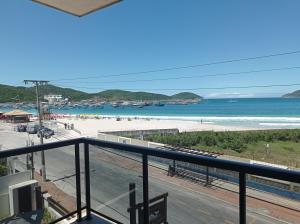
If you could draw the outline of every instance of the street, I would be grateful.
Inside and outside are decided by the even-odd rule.
[[[142,202],[142,171],[140,162],[132,162],[133,170],[129,170],[108,161],[99,160],[99,149],[91,146],[90,157],[91,187],[92,207],[97,210],[118,220],[125,223],[129,223],[129,213],[126,211],[129,206],[128,194],[129,188],[129,183],[135,183],[137,190],[137,202]],[[168,219],[169,223],[209,223],[213,224],[218,223],[238,223],[238,202],[234,205],[226,202],[215,197],[204,193],[192,191],[184,187],[180,187],[174,184],[149,177],[149,194],[150,198],[167,192],[169,193],[168,202]],[[46,163],[48,178],[56,183],[63,190],[75,196],[75,175],[73,147],[64,147],[64,148],[52,150],[46,152],[47,164]],[[249,223],[285,223],[267,216],[266,212],[260,211],[263,215],[254,212],[248,209],[248,219]],[[84,176],[82,171],[82,191],[84,196]],[[36,164],[38,169],[40,159],[36,156]],[[81,164],[84,164],[83,157],[81,153]]]
[[[136,187],[136,199],[137,203],[142,202],[142,167],[140,162],[117,156],[107,151],[91,146],[90,151],[91,198],[92,200],[92,208],[116,219],[124,223],[129,223],[129,214],[127,210],[129,206],[129,183],[135,183]],[[152,177],[158,175],[159,171],[155,170],[156,174],[152,173],[154,169],[149,169],[149,197],[152,198],[161,194],[168,192],[168,223],[201,223],[206,224],[225,223],[229,224],[234,223],[238,223],[238,201],[235,203],[230,203],[219,198],[215,195],[204,192],[193,190],[183,185],[176,184],[176,178],[169,180],[163,180],[167,177],[165,171],[160,173],[160,178]],[[62,148],[45,151],[46,158],[47,178],[58,186],[62,190],[75,197],[76,196],[75,183],[75,174],[74,145]],[[4,149],[24,146],[24,145],[29,136],[25,133],[17,133],[5,128],[5,130],[1,130],[0,135],[1,143]],[[267,210],[247,208],[247,221],[252,224],[257,223],[265,224],[278,223],[288,223],[276,219],[270,216]],[[81,150],[81,166],[82,200],[84,203],[84,158]],[[40,153],[34,153],[35,166],[37,171],[41,168],[40,159]],[[55,130],[62,134],[63,138],[69,138],[69,134],[60,129]],[[24,164],[25,162],[25,156],[20,156],[19,161]],[[36,135],[33,140],[37,143]],[[57,139],[51,139],[52,142]],[[138,154],[135,158],[139,158]]]

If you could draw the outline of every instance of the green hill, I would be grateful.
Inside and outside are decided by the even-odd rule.
[[[188,100],[195,99],[201,99],[203,98],[198,95],[193,93],[187,92],[183,92],[181,93],[176,94],[172,96],[170,96],[174,99],[184,99],[182,100],[186,99]]]
[[[112,101],[121,100],[130,100],[134,101],[145,100],[166,100],[170,98],[169,96],[161,94],[150,93],[146,92],[135,92],[120,90],[108,90],[106,91],[100,92],[92,95],[94,95],[94,96],[104,100]]]
[[[32,102],[36,100],[36,96],[35,87],[22,87],[20,86],[16,87],[7,85],[1,85],[0,83],[0,103],[9,102],[18,102],[16,101],[25,102]],[[41,86],[40,89],[40,95],[51,94],[60,94],[75,101],[91,98],[89,94],[84,92],[68,88],[63,88],[51,85],[46,85],[48,86]]]
[[[19,87],[15,87],[7,85],[1,85],[0,83],[0,101],[1,103],[6,102],[14,102],[18,99],[21,101],[33,101],[35,98],[35,92],[30,89],[31,88]]]
[[[300,90],[297,90],[297,91],[283,95],[282,97],[285,98],[300,98]]]
[[[64,98],[68,98],[73,101],[78,101],[91,98],[90,97],[90,94],[86,93],[82,91],[75,90],[70,88],[63,88],[52,85],[48,85],[41,88],[41,95],[52,94],[59,94],[63,95]]]
[[[177,99],[188,100],[197,99],[201,100],[201,97],[193,93],[185,92],[176,94],[172,96],[168,96],[163,94],[159,94],[146,92],[135,92],[120,90],[108,90],[97,93],[88,93],[76,90],[69,88],[63,88],[52,85],[40,86],[40,95],[42,96],[48,94],[61,94],[64,98],[68,98],[72,101],[77,101],[95,98],[102,100],[112,101],[123,100],[133,101],[146,100],[170,100]],[[18,86],[18,87],[0,84],[0,103],[11,102],[34,102],[36,99],[35,87],[26,87]]]

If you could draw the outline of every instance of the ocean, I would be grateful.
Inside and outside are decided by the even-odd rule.
[[[143,108],[131,107],[121,107],[115,108],[109,105],[105,105],[103,109],[97,108],[86,108],[62,110],[54,109],[53,112],[60,114],[95,114],[105,116],[115,116],[134,117],[136,116],[149,118],[170,119],[189,120],[215,124],[263,128],[267,127],[271,128],[300,128],[300,99],[268,98],[252,98],[250,99],[204,99],[200,104],[182,105],[148,106]]]

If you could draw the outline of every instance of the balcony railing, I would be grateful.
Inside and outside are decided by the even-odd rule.
[[[246,224],[246,175],[249,174],[268,178],[272,178],[285,181],[300,183],[300,172],[258,165],[253,165],[245,163],[214,158],[199,155],[195,155],[181,152],[171,151],[125,144],[104,141],[100,141],[95,139],[83,138],[74,139],[34,146],[1,151],[0,154],[0,158],[4,158],[42,151],[46,151],[68,146],[74,146],[75,156],[75,160],[76,203],[77,210],[73,212],[52,222],[52,223],[56,223],[69,217],[77,213],[77,223],[84,219],[89,219],[93,213],[98,214],[116,223],[122,223],[113,217],[111,217],[100,213],[91,207],[91,190],[90,157],[90,146],[97,146],[100,150],[108,148],[121,153],[127,153],[141,156],[142,170],[142,203],[138,204],[137,207],[142,209],[143,221],[139,220],[139,223],[149,224],[149,202],[151,205],[152,200],[149,200],[149,165],[150,167],[149,158],[152,157],[157,157],[174,161],[180,161],[194,164],[237,172],[239,180],[238,184],[239,186],[239,203],[239,224]],[[81,189],[81,166],[84,166],[84,189]],[[136,219],[131,217],[130,223],[136,223]],[[82,217],[82,212],[83,210],[87,211],[85,217]],[[83,145],[83,153],[81,148],[80,145]],[[84,201],[82,201],[82,196],[84,196]],[[80,164],[83,160],[84,164]]]

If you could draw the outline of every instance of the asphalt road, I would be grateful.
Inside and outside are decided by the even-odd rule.
[[[182,186],[152,178],[149,178],[149,192],[150,198],[168,192],[168,222],[171,224],[177,224],[185,223],[190,224],[199,223],[208,224],[225,223],[227,224],[238,223],[238,202],[236,205],[230,204],[219,199],[214,196],[199,192],[195,192]],[[99,149],[91,147],[90,157],[91,179],[91,187],[92,207],[97,210],[114,218],[124,223],[129,223],[129,213],[126,211],[129,206],[128,193],[129,183],[135,183],[137,191],[137,202],[142,202],[142,171],[141,164],[137,162],[135,164],[139,171],[135,171],[123,168],[108,161],[99,160]],[[70,146],[45,152],[46,156],[47,178],[56,183],[58,187],[70,194],[75,196],[75,175],[74,147]],[[13,132],[11,128],[1,125],[0,130],[0,146],[2,143],[4,149],[20,147],[25,145],[26,140],[30,138],[38,142],[37,138],[33,136],[29,136],[25,133],[19,133]],[[269,217],[267,211],[253,211],[248,209],[247,214],[248,223],[254,224],[257,223],[270,224],[285,223]],[[40,153],[35,153],[35,164],[37,171],[40,167]],[[70,138],[69,134],[63,130],[56,129],[56,134],[62,134],[63,138]],[[82,199],[84,202],[84,173],[82,169]],[[81,155],[81,163],[83,168],[83,155]],[[19,158],[24,163],[25,157]]]
[[[168,202],[168,221],[170,224],[193,223],[205,224],[228,223],[226,224],[238,223],[238,203],[235,205],[225,202],[211,195],[193,191],[188,189],[183,186],[180,187],[174,184],[156,179],[150,178],[149,180],[150,198],[167,192],[169,193]],[[107,161],[99,160],[97,148],[91,148],[90,156],[91,180],[91,187],[92,207],[97,210],[114,218],[124,223],[129,223],[129,214],[126,209],[129,207],[128,192],[128,187],[129,183],[135,183],[137,190],[137,202],[142,202],[142,170],[140,164],[136,162],[139,172],[126,169]],[[75,172],[73,147],[67,147],[46,152],[47,175],[50,180],[55,182],[61,189],[75,196]],[[247,210],[247,221],[252,224],[256,223],[273,224],[285,223],[268,216],[266,211],[257,211]],[[37,154],[35,158],[36,162],[36,167],[39,168],[39,159]],[[82,190],[84,196],[84,176],[82,173]],[[84,164],[83,159],[81,164]]]

